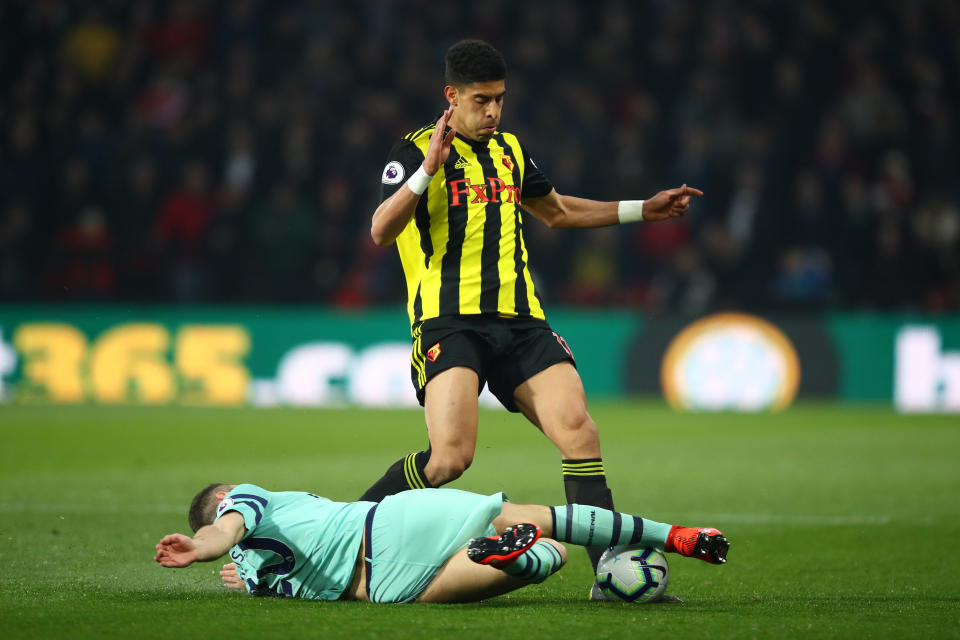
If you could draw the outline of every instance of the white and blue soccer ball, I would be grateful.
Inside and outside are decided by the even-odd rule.
[[[633,603],[650,603],[659,600],[663,595],[667,587],[669,576],[667,561],[663,553],[659,550],[652,548],[619,546],[608,548],[602,555],[597,566],[597,584],[605,595],[610,599]]]

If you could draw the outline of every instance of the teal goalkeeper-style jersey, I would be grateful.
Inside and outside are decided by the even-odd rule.
[[[274,595],[319,600],[337,600],[350,583],[362,539],[365,516],[376,503],[370,502],[340,503],[306,492],[271,492],[251,484],[241,484],[234,488],[217,507],[217,519],[229,511],[236,511],[244,517],[246,531],[240,542],[229,550],[230,555],[249,592],[259,595]]]

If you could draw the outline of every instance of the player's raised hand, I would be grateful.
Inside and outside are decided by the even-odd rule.
[[[244,582],[240,577],[235,563],[231,562],[223,565],[220,575],[225,588],[236,590],[245,590]]]
[[[682,187],[661,191],[643,203],[643,221],[656,221],[681,216],[690,208],[691,196],[704,196],[703,192],[684,184]]]
[[[157,553],[153,559],[164,567],[173,568],[187,567],[198,559],[196,545],[192,539],[182,534],[171,534],[164,537],[156,546]]]
[[[436,127],[431,136],[422,166],[425,172],[431,176],[435,175],[441,165],[446,161],[449,156],[452,142],[456,132],[451,127],[450,131],[445,133],[450,118],[454,109],[451,107],[446,109],[437,122]]]

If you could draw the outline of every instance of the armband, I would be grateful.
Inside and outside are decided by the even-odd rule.
[[[411,191],[415,194],[420,195],[427,189],[433,177],[433,176],[427,174],[422,165],[421,165],[413,175],[407,180],[406,184]]]
[[[625,201],[619,201],[617,211],[618,218],[620,224],[643,221],[643,208],[644,200],[629,200]]]

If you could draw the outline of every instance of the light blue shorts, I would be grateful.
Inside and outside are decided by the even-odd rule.
[[[497,535],[491,521],[500,514],[506,498],[502,492],[488,496],[452,489],[423,489],[405,491],[386,498],[368,514],[365,527],[367,592],[370,602],[387,603],[404,603],[413,601],[420,595],[450,557],[475,537]]]

